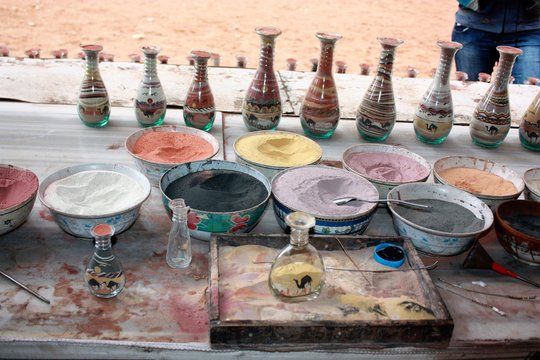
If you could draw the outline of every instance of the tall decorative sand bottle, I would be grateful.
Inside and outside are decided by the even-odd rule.
[[[511,119],[508,92],[508,83],[515,60],[522,52],[520,49],[508,46],[499,46],[496,48],[499,53],[499,60],[497,70],[489,88],[475,109],[469,128],[471,137],[474,144],[484,147],[491,148],[496,148],[503,142],[509,131],[511,126]]]
[[[320,40],[321,46],[321,52],[315,76],[311,83],[303,100],[300,112],[300,118],[302,127],[306,135],[313,138],[328,138],[332,136],[337,128],[340,116],[339,102],[335,82],[332,71],[334,50],[336,42],[343,37],[339,34],[317,32],[316,37]]]
[[[526,148],[532,150],[536,151],[540,151],[540,143],[539,139],[540,135],[540,91],[533,100],[524,114],[520,124],[519,131],[519,136],[521,144]]]
[[[81,50],[85,55],[86,63],[86,67],[78,98],[77,109],[80,120],[87,126],[99,128],[107,125],[110,114],[110,106],[108,94],[100,74],[99,67],[99,54],[103,48],[99,45],[84,45]]]
[[[452,97],[450,86],[450,73],[454,57],[457,51],[463,47],[461,43],[449,41],[438,41],[437,44],[441,49],[439,64],[432,83],[424,94],[416,110],[413,123],[416,136],[421,141],[431,144],[441,144],[448,136],[454,123],[454,115]]]
[[[195,74],[187,94],[183,111],[184,120],[187,126],[194,127],[208,132],[212,128],[215,118],[215,109],[214,98],[208,80],[208,74],[207,70],[208,62],[212,54],[205,51],[192,51],[191,56],[194,62]]]
[[[167,102],[161,83],[158,76],[156,64],[157,56],[161,49],[155,46],[144,46],[140,48],[144,55],[144,73],[143,78],[139,85],[136,98],[134,102],[136,118],[140,125],[145,127],[152,126],[157,126],[162,124],[165,118]]]
[[[384,141],[390,134],[396,122],[396,112],[394,95],[392,83],[392,70],[395,57],[396,48],[404,42],[400,39],[385,37],[377,38],[382,47],[377,72],[371,84],[367,90],[357,110],[356,121],[357,130],[363,138],[369,141]]]
[[[280,29],[273,27],[260,27],[255,29],[261,40],[261,47],[258,67],[251,83],[247,91],[242,107],[242,115],[245,125],[250,131],[257,130],[271,130],[276,129],[281,119],[282,109],[278,83],[275,74],[273,66],[275,44],[275,40],[281,33]]]

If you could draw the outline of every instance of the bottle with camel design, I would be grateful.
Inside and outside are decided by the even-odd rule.
[[[536,96],[529,106],[524,115],[520,124],[519,129],[519,136],[521,144],[526,148],[532,150],[536,151],[540,151],[540,143],[539,139],[540,135],[540,92],[538,92]]]
[[[92,294],[101,298],[111,298],[116,296],[124,289],[125,283],[125,277],[121,263],[115,256],[112,251],[111,244],[111,238],[114,233],[114,226],[105,223],[96,225],[91,229],[91,233],[95,240],[95,250],[86,268],[84,278]]]
[[[196,50],[191,52],[191,56],[194,62],[195,72],[194,77],[187,94],[183,111],[183,117],[187,126],[194,127],[208,132],[212,127],[215,119],[215,107],[214,98],[208,80],[208,74],[207,70],[208,62],[212,54],[209,52]]]
[[[286,216],[285,221],[290,228],[290,243],[281,251],[274,261],[270,270],[269,279],[269,286],[272,293],[280,300],[286,302],[300,302],[314,299],[318,297],[324,285],[325,271],[323,260],[316,248],[309,243],[309,232],[311,228],[315,226],[315,219],[312,215],[301,212],[293,212]]]
[[[488,148],[496,148],[502,144],[510,129],[511,125],[511,120],[508,90],[508,85],[514,63],[517,57],[522,54],[522,50],[514,47],[506,46],[499,46],[496,48],[499,53],[499,60],[495,75],[486,93],[478,104],[473,114],[469,128],[470,135],[474,144]]]
[[[92,127],[99,128],[107,125],[109,120],[110,112],[110,106],[109,97],[105,86],[100,74],[99,67],[99,54],[103,48],[101,45],[83,45],[81,49],[84,54],[86,61],[85,73],[81,85],[77,105],[77,109],[80,120],[87,126]]]
[[[134,101],[135,112],[136,118],[139,124],[144,127],[157,126],[162,124],[165,118],[167,102],[164,91],[158,76],[156,62],[157,56],[161,49],[156,46],[144,46],[140,48],[144,55],[144,74],[137,91],[137,95]]]
[[[310,85],[303,100],[300,112],[300,116],[301,124],[305,134],[310,137],[322,139],[331,137],[337,128],[340,116],[340,111],[337,91],[332,69],[333,63],[333,56],[336,42],[343,37],[340,34],[317,32],[316,37],[321,41],[321,52],[315,76]]]
[[[381,51],[377,73],[367,90],[358,108],[356,116],[356,124],[359,134],[365,139],[369,141],[380,142],[386,140],[395,125],[396,119],[396,111],[392,80],[392,72],[396,49],[404,42],[400,39],[385,37],[377,38],[381,46]]]
[[[438,41],[437,44],[441,50],[439,62],[435,75],[431,84],[423,96],[415,112],[413,124],[417,139],[429,144],[440,144],[447,138],[452,128],[454,120],[453,104],[450,83],[450,73],[454,57],[457,51],[463,47],[461,43],[449,41]]]
[[[248,88],[246,94],[242,107],[242,114],[243,120],[249,131],[262,130],[272,130],[276,129],[281,119],[282,109],[279,87],[275,74],[273,66],[275,45],[275,40],[281,33],[280,29],[273,27],[259,27],[254,30],[260,36],[261,44],[259,63],[253,79]]]

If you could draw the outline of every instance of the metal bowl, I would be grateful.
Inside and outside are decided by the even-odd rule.
[[[18,203],[4,209],[0,210],[0,236],[15,229],[24,223],[27,219],[33,207],[38,189],[39,185],[38,177],[30,170],[10,165],[0,164],[0,167],[9,169],[12,171],[21,172],[25,172],[29,174],[32,182],[35,182],[35,187],[32,192]]]
[[[533,201],[540,202],[540,190],[536,187],[532,186],[532,181],[540,181],[540,168],[533,168],[526,171],[523,176],[525,187],[524,191],[524,195],[525,199]]]
[[[478,218],[484,221],[483,229],[473,232],[456,233],[437,231],[426,227],[425,224],[417,224],[397,213],[395,209],[398,205],[394,203],[388,203],[388,207],[391,212],[395,230],[400,236],[409,237],[416,248],[426,253],[441,256],[451,256],[460,254],[469,249],[479,237],[489,229],[493,223],[493,213],[485,203],[469,193],[447,185],[428,183],[401,184],[388,193],[388,199],[410,200],[412,201],[420,199],[436,199],[454,203],[469,210]],[[446,214],[451,217],[453,214]]]
[[[125,142],[125,147],[128,152],[133,158],[137,169],[147,176],[153,186],[159,186],[159,182],[164,173],[171,168],[182,163],[158,162],[147,160],[140,156],[133,153],[133,149],[138,139],[144,134],[152,132],[176,132],[198,136],[210,143],[213,148],[213,152],[208,158],[195,159],[198,160],[205,160],[213,157],[219,152],[219,142],[214,136],[204,131],[194,128],[177,125],[165,125],[152,127],[139,130],[128,136]]]
[[[86,164],[78,165],[62,169],[48,176],[42,183],[38,192],[38,196],[44,207],[47,208],[60,228],[66,232],[72,235],[83,238],[92,238],[90,231],[94,225],[101,223],[106,223],[114,226],[116,235],[128,229],[134,223],[138,216],[140,208],[143,203],[149,196],[151,191],[151,187],[150,183],[146,177],[138,171],[130,167],[119,164],[98,164]],[[45,191],[50,184],[56,181],[77,173],[92,170],[106,170],[120,173],[128,176],[139,184],[143,188],[144,196],[142,200],[130,207],[120,211],[89,216],[87,215],[71,214],[55,209],[46,202],[44,197]]]
[[[169,185],[175,181],[188,174],[208,170],[229,170],[246,174],[254,178],[262,183],[268,191],[266,198],[258,204],[252,207],[236,211],[226,212],[212,212],[194,208],[188,203],[185,205],[190,206],[190,211],[188,215],[188,225],[191,235],[202,240],[209,240],[213,233],[243,233],[251,231],[257,224],[260,220],[268,203],[271,193],[271,186],[269,181],[266,176],[251,167],[233,162],[221,160],[206,160],[187,163],[176,166],[168,170],[162,177],[160,183],[160,189],[164,206],[171,218],[172,214],[168,204],[171,199],[164,193]]]
[[[355,145],[345,150],[342,156],[342,163],[344,168],[361,176],[367,179],[376,187],[379,192],[380,199],[386,199],[388,192],[397,186],[405,183],[424,182],[427,180],[431,172],[431,166],[423,157],[404,148],[396,146],[379,144],[361,144],[359,145]],[[413,160],[426,169],[426,174],[407,181],[398,182],[382,180],[371,176],[357,168],[353,168],[348,161],[348,158],[354,153],[370,153],[372,152],[377,152],[404,156]]]
[[[524,189],[524,180],[508,167],[491,161],[468,156],[448,156],[440,159],[435,162],[433,167],[433,171],[435,182],[451,186],[467,192],[477,197],[484,202],[494,211],[498,205],[508,200],[517,199]],[[517,191],[511,194],[498,196],[496,195],[486,195],[466,190],[448,183],[440,174],[444,170],[458,167],[471,168],[489,172],[513,183]]]

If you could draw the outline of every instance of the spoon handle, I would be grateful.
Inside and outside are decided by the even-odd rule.
[[[394,199],[382,199],[378,201],[385,202],[387,202],[386,201],[395,203],[405,205],[416,208],[423,209],[431,209],[432,207],[428,205],[418,204],[419,203],[410,202],[402,200]]]

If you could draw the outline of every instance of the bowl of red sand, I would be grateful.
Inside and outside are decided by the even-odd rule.
[[[133,158],[137,167],[150,181],[154,186],[158,186],[161,177],[166,171],[175,166],[194,161],[209,159],[216,155],[219,150],[219,142],[215,137],[208,133],[198,129],[183,126],[169,125],[165,125],[142,129],[132,134],[126,139],[125,146],[128,152]]]
[[[15,229],[24,223],[28,217],[33,207],[39,185],[38,177],[32,171],[11,165],[0,164],[0,235],[4,234]]]

